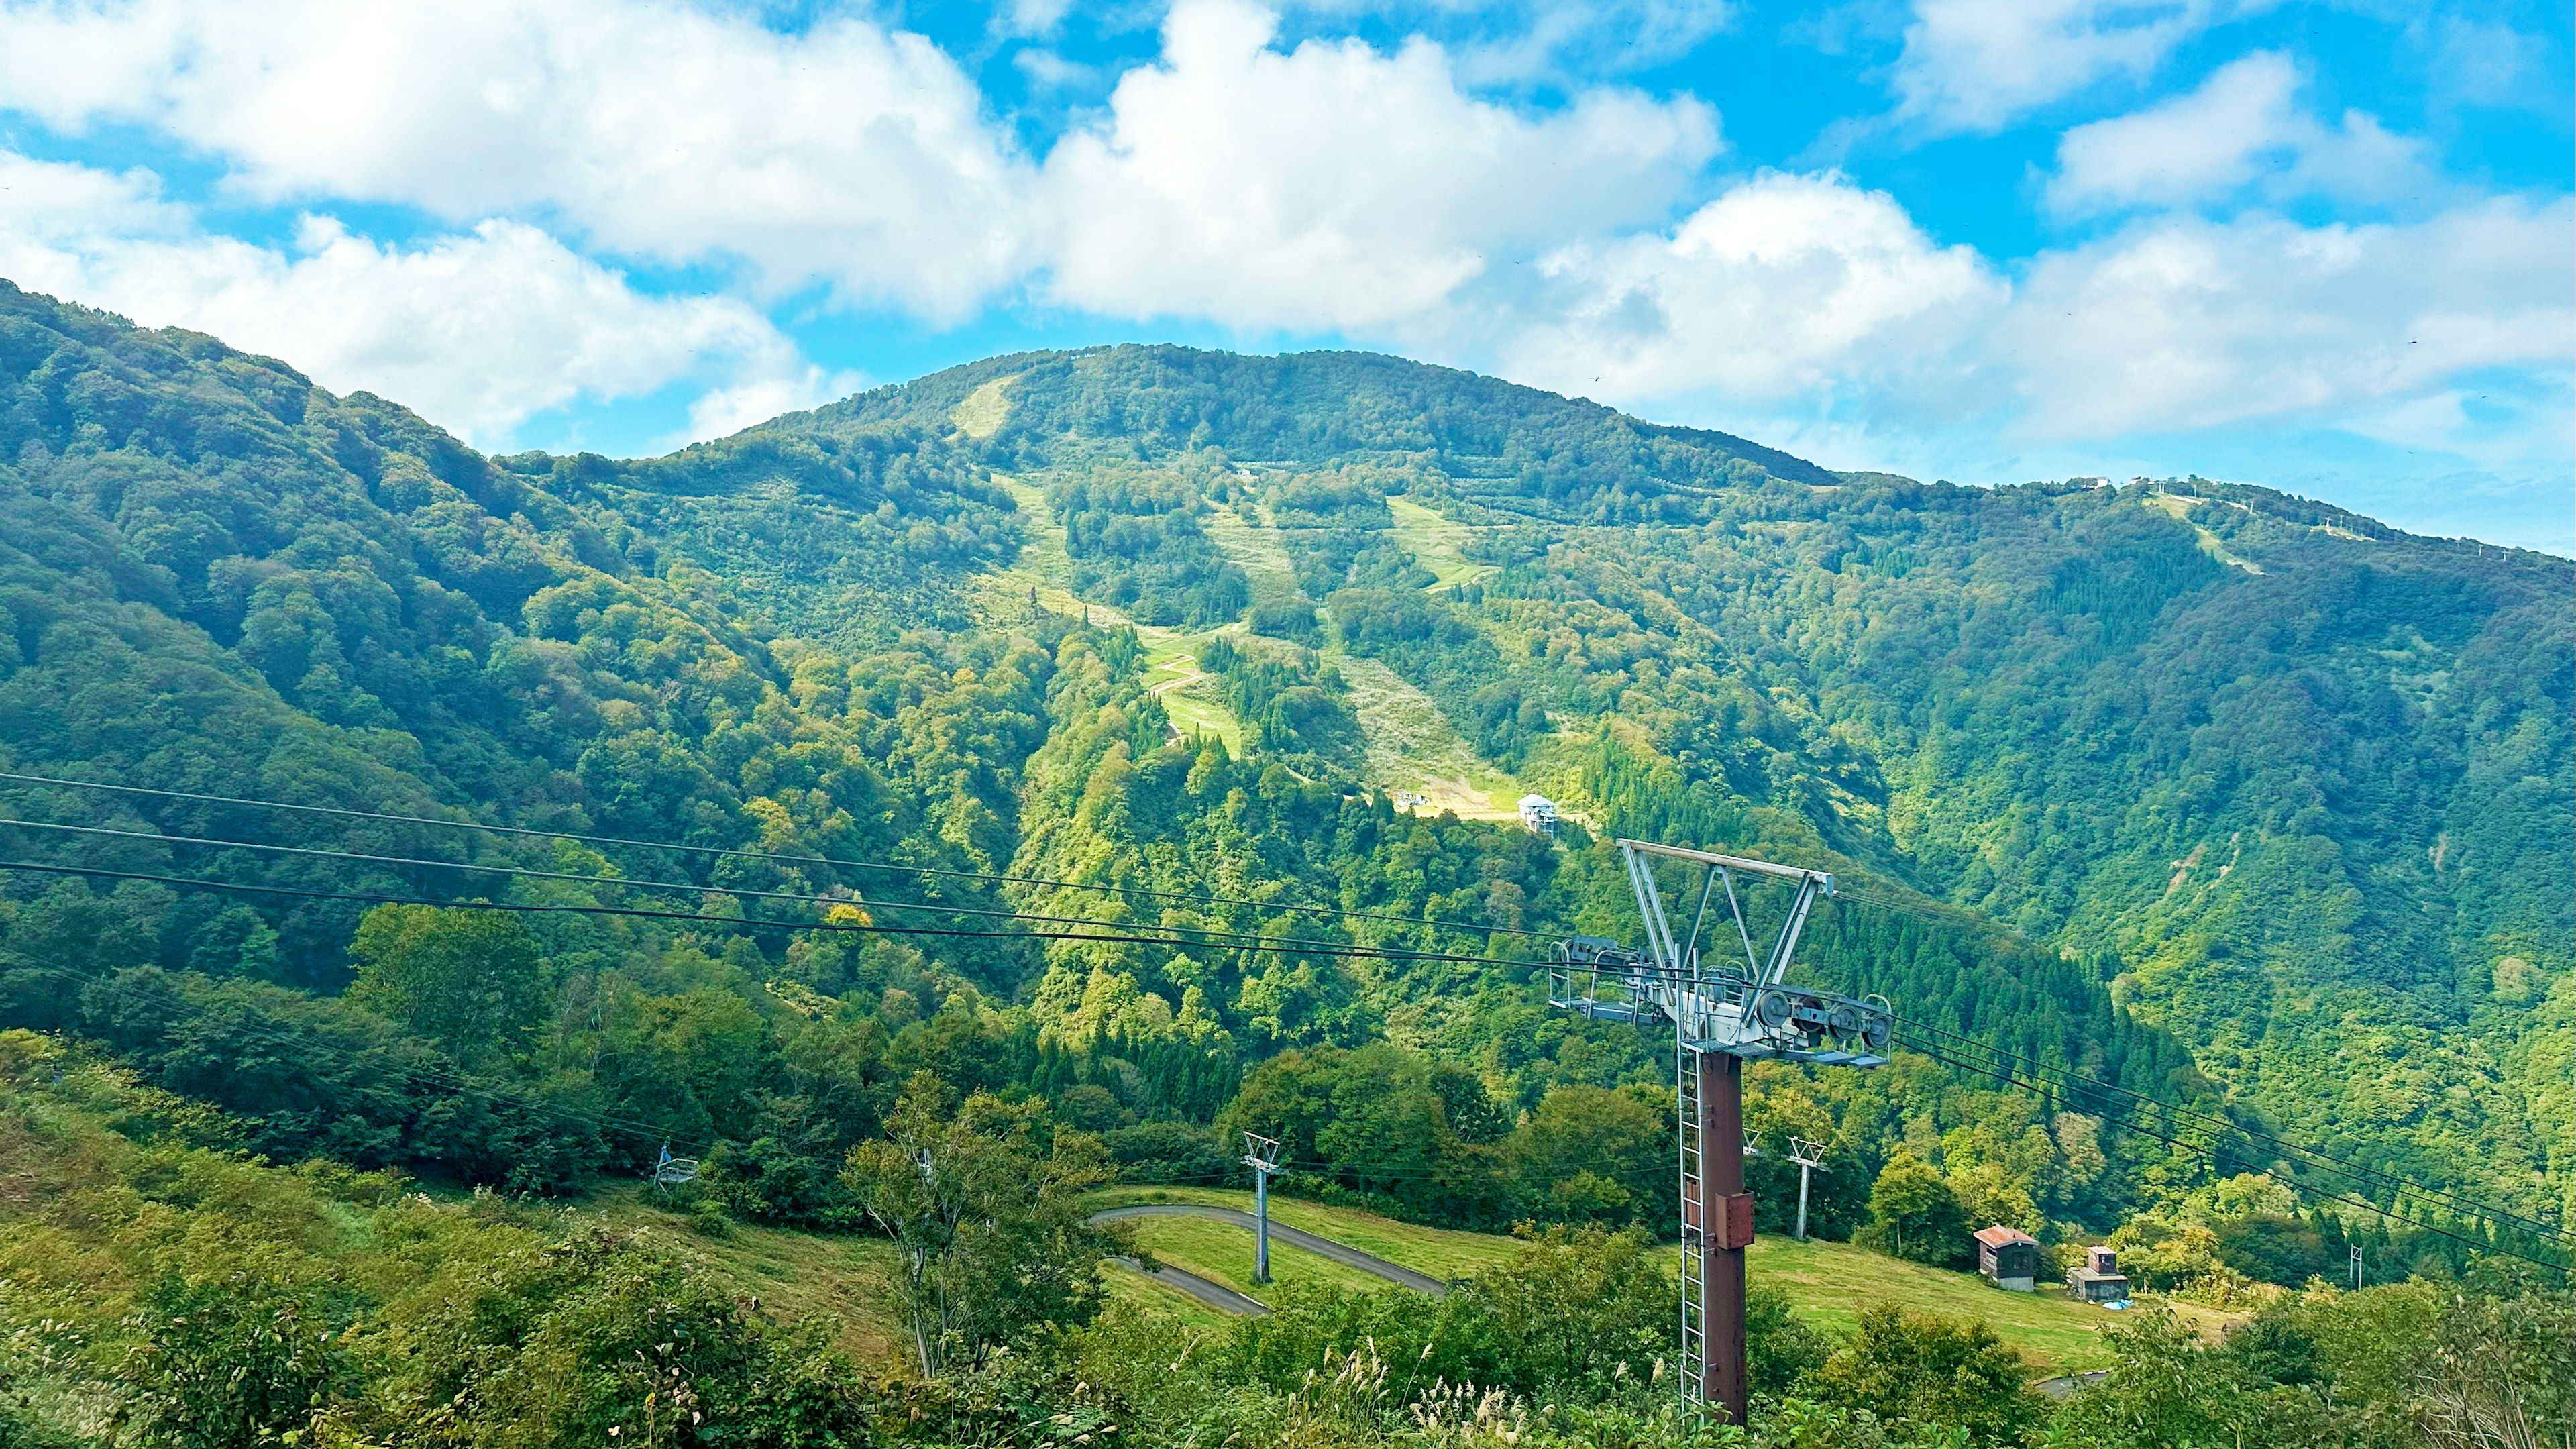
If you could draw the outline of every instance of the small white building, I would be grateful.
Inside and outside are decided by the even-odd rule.
[[[1560,812],[1555,802],[1534,793],[1521,798],[1518,803],[1519,814],[1526,828],[1535,833],[1553,837],[1556,833],[1560,818]]]

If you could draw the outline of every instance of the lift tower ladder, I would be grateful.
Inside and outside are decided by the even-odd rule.
[[[1876,1067],[1893,1033],[1893,1012],[1883,997],[1853,998],[1786,984],[1785,979],[1816,898],[1833,894],[1835,878],[1827,872],[1623,838],[1616,841],[1637,902],[1645,944],[1642,951],[1599,937],[1575,937],[1556,943],[1549,974],[1550,1005],[1597,1019],[1648,1025],[1670,1022],[1676,1031],[1677,1161],[1681,1189],[1683,1405],[1692,1414],[1718,1408],[1729,1423],[1744,1423],[1749,1396],[1745,1343],[1745,1250],[1752,1240],[1752,1200],[1743,1187],[1742,1071],[1744,1060],[1767,1057],[1823,1065]],[[1786,882],[1795,892],[1768,951],[1757,952],[1737,888],[1738,877]],[[1679,861],[1702,872],[1688,933],[1675,933],[1654,871],[1659,860]],[[1721,888],[1724,912],[1744,953],[1739,966],[1720,940],[1715,962],[1703,959],[1699,941]]]

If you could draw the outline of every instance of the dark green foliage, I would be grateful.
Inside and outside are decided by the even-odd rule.
[[[1195,518],[1197,499],[1177,484],[1158,487],[1140,479],[1116,477],[1073,481],[1049,488],[1047,506],[1063,520],[1077,585],[1086,594],[1122,608],[1144,623],[1201,628],[1234,620],[1250,604],[1250,591],[1243,573],[1219,554]]]
[[[1347,702],[1347,688],[1338,672],[1305,650],[1283,652],[1267,649],[1252,655],[1221,636],[1201,650],[1201,666],[1219,677],[1224,703],[1245,726],[1248,746],[1273,753],[1313,755],[1324,761],[1349,761],[1361,748],[1361,732]]]
[[[1254,633],[1288,640],[1313,647],[1324,643],[1324,634],[1313,603],[1302,598],[1278,603],[1256,603],[1248,616],[1249,629]]]
[[[2219,1223],[2215,1229],[2221,1261],[2250,1278],[2289,1286],[2301,1284],[2338,1266],[2330,1257],[2325,1235],[2314,1225],[2300,1218],[2274,1214],[2256,1214]]]
[[[1556,847],[1507,826],[1399,814],[1376,786],[1334,654],[1369,655],[1427,693],[1467,745],[1605,829],[1821,864],[1933,918],[1838,900],[1811,923],[1801,969],[1813,981],[1887,994],[1912,1021],[2544,1210],[2565,1193],[2574,669],[2564,563],[2404,535],[2300,499],[2205,482],[1971,490],[1825,471],[1722,435],[1663,429],[1463,374],[1338,353],[1258,360],[1146,347],[996,359],[652,460],[480,456],[387,402],[329,396],[279,365],[9,291],[0,307],[0,746],[14,768],[366,810],[923,867],[931,877],[15,786],[11,813],[125,831],[277,842],[436,862],[401,865],[9,831],[8,858],[420,899],[643,906],[719,917],[693,925],[535,915],[468,952],[358,950],[362,903],[12,876],[0,898],[0,1020],[108,1039],[150,1078],[228,1106],[257,1147],[552,1190],[649,1163],[666,1140],[707,1160],[706,1200],[766,1222],[855,1222],[837,1164],[883,1132],[900,1081],[927,1069],[955,1091],[1040,1100],[1141,1178],[1230,1172],[1216,1123],[1244,1073],[1296,1049],[1304,1070],[1396,1030],[1420,1048],[1325,1071],[1298,1130],[1338,1192],[1448,1222],[1665,1220],[1647,1150],[1669,1039],[1548,1013],[1520,966],[1339,956],[1346,944],[1528,961],[1537,931],[1634,932],[1616,857],[1571,826]],[[1752,1073],[1762,1221],[1789,1211],[1778,1141],[1791,1131],[1830,1143],[1812,1217],[1828,1235],[1859,1229],[1871,1186],[1906,1143],[1965,1213],[2088,1239],[2266,1160],[2249,1133],[2201,1161],[2130,1130],[2127,1099],[2075,1087],[2035,1101],[1906,1060],[1875,1074]],[[1179,739],[1140,675],[1145,639],[1034,611],[978,615],[970,574],[1011,560],[1028,526],[993,466],[1045,490],[1085,597],[1193,628],[1255,616],[1202,654],[1253,748]],[[720,918],[824,914],[723,889],[849,892],[848,923],[955,924],[940,906],[1237,932],[1278,950],[829,934]],[[2304,1232],[2213,1208],[2205,1260],[2290,1276],[2314,1261]],[[1392,497],[1441,512],[1493,575],[1442,590],[1397,541]],[[2372,1245],[2389,1265],[2466,1266],[2411,1237]],[[988,385],[998,430],[959,431],[951,410]],[[492,864],[671,884],[496,877]],[[1457,924],[1330,920],[1295,904]],[[1108,889],[990,884],[987,871]]]
[[[1496,1226],[1505,1220],[1502,1184],[1491,1149],[1467,1140],[1452,1121],[1448,1097],[1483,1095],[1472,1079],[1452,1079],[1445,1097],[1434,1068],[1420,1056],[1384,1043],[1349,1050],[1330,1047],[1286,1051],[1250,1073],[1217,1124],[1223,1132],[1251,1131],[1280,1140],[1283,1158],[1313,1176],[1322,1195],[1382,1205],[1402,1215],[1465,1225]],[[1480,1101],[1469,1112],[1483,1118]]]
[[[1381,659],[1421,684],[1478,750],[1516,769],[1535,740],[1550,728],[1545,710],[1521,683],[1504,677],[1508,668],[1492,641],[1454,606],[1414,589],[1354,588],[1335,591],[1328,600],[1342,645],[1352,652]]]
[[[555,1191],[577,1183],[608,1154],[595,1125],[574,1105],[542,1091],[494,1096],[436,1048],[393,1031],[380,1019],[348,1006],[254,983],[225,983],[138,966],[91,985],[81,996],[81,1024],[160,1087],[223,1107],[238,1120],[245,1146],[289,1161],[323,1156],[364,1167],[397,1166],[447,1173],[527,1191]]]

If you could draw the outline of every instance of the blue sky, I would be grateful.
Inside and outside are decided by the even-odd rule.
[[[440,4],[0,2],[0,276],[152,323],[191,326],[291,361],[328,386],[393,396],[485,447],[647,452],[995,351],[1146,338],[1256,350],[1348,345],[1404,353],[1754,437],[1830,464],[1989,484],[2074,475],[2198,474],[2287,487],[2424,531],[2576,552],[2576,67],[2566,6],[1883,1],[1820,6],[1523,0],[1511,5],[1307,3],[764,5],[632,0],[445,0]]]

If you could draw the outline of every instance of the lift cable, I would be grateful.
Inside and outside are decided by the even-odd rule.
[[[1210,945],[1256,942],[1337,949],[1352,944],[1314,938],[1258,936],[1206,927],[1103,922],[1082,918],[921,902],[887,901],[726,886],[537,870],[529,868],[369,854],[325,847],[294,846],[33,821],[0,816],[0,826],[147,842],[243,850],[427,869],[469,871],[568,883],[755,898],[827,906],[856,906],[868,909],[927,911],[969,917],[1057,924],[1156,930],[1225,938]],[[1449,960],[1470,964],[1525,964],[1461,953],[1415,953],[1407,958]]]
[[[1059,931],[1011,932],[851,922],[795,921],[601,905],[436,900],[402,896],[267,885],[49,863],[0,860],[0,870],[155,883],[182,888],[373,904],[389,904],[527,914],[591,915],[666,920],[741,928],[994,940],[1056,940],[1246,951],[1257,954],[1451,962],[1529,967],[1529,962],[1361,947],[1293,947],[1266,941],[1232,944],[1149,935]]]
[[[879,871],[920,877],[1096,892],[1206,905],[1236,905],[1265,910],[1534,939],[1554,939],[1552,933],[1434,917],[1415,917],[1255,899],[1250,897],[1194,893],[1036,877],[686,844],[549,829],[510,826],[185,791],[157,789],[2,771],[0,781],[137,795],[176,800],[277,810],[533,838],[569,840],[587,844],[679,852],[711,857],[756,860],[788,865]]]
[[[2548,1222],[2527,1217],[2347,1159],[2333,1153],[2269,1133],[2250,1130],[2223,1116],[2187,1107],[2066,1068],[2051,1067],[1968,1034],[1937,1027],[1917,1019],[1892,1017],[1901,1029],[1938,1034],[2003,1059],[2024,1063],[2031,1072],[2055,1074],[2050,1090],[2061,1096],[2080,1096],[2085,1088],[2115,1094],[2179,1117],[2194,1119],[2254,1141],[2271,1144],[2303,1166],[2331,1172],[2404,1195],[2410,1193],[2554,1240],[2576,1243],[2576,1235]],[[1653,980],[1684,981],[1701,979],[1690,974],[1641,962],[1616,968],[1619,975]]]
[[[48,867],[27,863],[0,866],[217,889],[393,904],[620,915],[785,929],[871,930],[883,934],[1000,939],[1087,940],[1245,950],[1270,954],[1304,954],[1529,967],[1538,963],[1449,953],[1358,947],[1310,938],[1253,937],[1205,928],[1155,925],[1129,928],[1210,937],[1203,941],[1161,937],[1025,932],[993,932],[770,920],[606,907],[490,905],[257,886],[173,877]],[[792,863],[888,870],[923,876],[1068,888],[1202,903],[1235,904],[1324,916],[1499,934],[1545,936],[1544,932],[1176,892],[740,850],[456,821],[0,772],[0,780],[518,835]],[[470,871],[593,885],[675,890],[826,905],[859,904],[871,910],[909,910],[1065,925],[1114,926],[1079,918],[918,902],[842,898],[732,887],[597,876],[500,866],[0,818],[0,825],[157,842],[336,858],[373,864]],[[2308,1164],[2457,1205],[2470,1201],[2283,1139],[2081,1074],[2031,1063],[2034,1070],[2054,1070],[2073,1084],[2113,1092],[2171,1112],[2225,1125],[2225,1129],[2317,1160]],[[1845,888],[1834,899],[1931,918],[1921,907]],[[2476,1210],[2555,1238],[2569,1238],[2563,1229],[2474,1203]],[[1907,1026],[1950,1036],[1995,1054],[2029,1062],[1970,1036],[1908,1019]]]
[[[2576,1235],[2546,1221],[2530,1218],[2374,1168],[2272,1134],[2247,1128],[2224,1116],[2186,1107],[2157,1097],[2011,1052],[1971,1035],[1934,1026],[1920,1020],[1898,1017],[1899,1028],[1946,1037],[2002,1059],[2019,1063],[2034,1076],[2053,1074],[2063,1095],[2082,1095],[2074,1088],[2098,1090],[2129,1098],[2137,1103],[2278,1148],[2304,1165],[2376,1183],[2401,1194],[2409,1193],[2508,1222],[2533,1233],[2576,1244]]]
[[[2570,1272],[2570,1264],[2545,1259],[2415,1218],[2360,1198],[2323,1189],[2265,1169],[2248,1165],[2251,1172],[2279,1183],[2294,1192],[2355,1208],[2488,1252],[2506,1256],[2561,1273]],[[1947,1054],[1938,1045],[1918,1040],[1906,1044],[1929,1058],[1954,1068],[1993,1077],[2015,1087],[2043,1096],[2055,1091],[2048,1083],[2027,1081],[2005,1068],[1990,1066]],[[2214,1146],[2194,1142],[2124,1119],[2122,1128],[2215,1161],[2222,1157]]]

